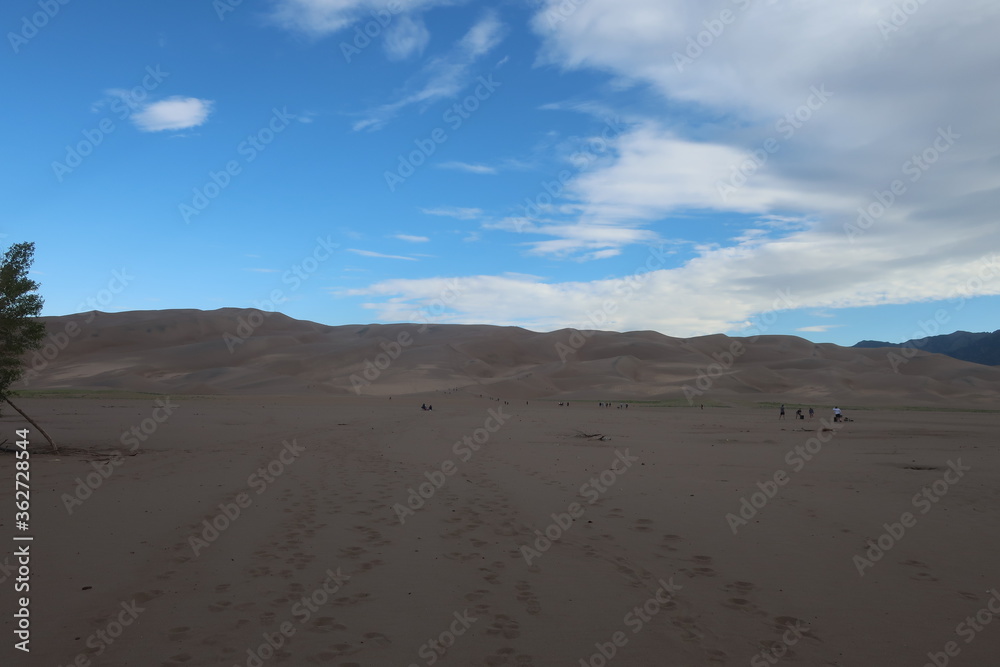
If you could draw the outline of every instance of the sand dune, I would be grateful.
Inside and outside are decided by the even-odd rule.
[[[400,395],[455,388],[519,398],[544,397],[559,399],[605,397],[611,400],[705,400],[726,401],[861,402],[870,400],[929,405],[989,405],[1000,392],[1000,370],[921,352],[894,367],[889,355],[894,350],[847,348],[782,335],[743,339],[718,335],[681,339],[647,331],[622,333],[568,330],[538,333],[515,327],[413,324],[328,326],[257,311],[227,308],[214,311],[176,310],[84,314],[44,319],[53,338],[49,347],[29,359],[35,371],[21,388],[46,389],[90,388],[190,394],[327,394]],[[80,327],[72,337],[64,333],[73,322]]]

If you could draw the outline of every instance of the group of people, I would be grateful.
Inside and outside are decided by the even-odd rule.
[[[779,420],[784,420],[786,416],[785,410],[785,406],[783,403],[780,407],[779,416]],[[798,408],[795,413],[795,419],[805,419],[805,416],[801,408]],[[808,410],[808,415],[811,420],[814,416],[814,410],[811,406]]]
[[[833,421],[836,422],[848,421],[839,407],[835,406],[833,409],[834,417]],[[784,420],[786,416],[786,409],[784,404],[781,404],[779,412],[779,420]],[[795,410],[795,419],[805,419],[805,416],[801,408]],[[808,407],[808,415],[811,420],[813,418],[815,413],[813,407]]]

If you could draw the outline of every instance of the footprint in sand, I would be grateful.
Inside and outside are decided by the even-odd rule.
[[[171,664],[182,664],[188,662],[194,658],[191,654],[183,653],[172,656],[167,659],[171,661],[170,665]]]
[[[376,632],[370,632],[363,635],[364,639],[377,644],[380,646],[387,646],[392,644],[391,640],[384,634]]]
[[[790,627],[795,628],[804,636],[818,641],[822,641],[813,634],[808,623],[801,619],[789,616],[775,616],[773,626],[776,633],[785,633]]]
[[[725,584],[722,588],[723,590],[728,592],[746,594],[758,588],[753,584],[745,581],[737,581]]]
[[[670,619],[670,622],[681,631],[681,638],[687,641],[698,641],[702,635],[700,628],[692,617],[686,616],[678,616]]]
[[[520,624],[515,620],[505,615],[497,615],[492,625],[486,631],[488,635],[500,635],[507,639],[514,639],[520,636]]]
[[[651,525],[653,521],[649,519],[637,519],[632,529],[639,532],[651,532],[652,530]]]
[[[525,604],[526,610],[530,615],[539,615],[541,611],[540,601],[534,593],[530,584],[525,581],[518,581],[515,587],[518,591],[517,600]]]
[[[344,558],[356,559],[361,555],[367,552],[367,550],[361,547],[347,547],[339,550],[338,553],[339,557]]]
[[[385,563],[380,559],[375,559],[361,564],[360,569],[361,572],[366,572]]]
[[[491,568],[479,568],[479,572],[483,573],[482,578],[489,583],[493,585],[499,585],[499,573],[495,569]]]
[[[678,551],[678,547],[674,545],[684,539],[679,536],[672,534],[664,534],[661,539],[661,543],[658,548],[667,552],[674,552]],[[654,553],[661,558],[665,556],[660,553]]]
[[[731,598],[722,604],[728,608],[738,610],[753,616],[767,616],[767,613],[751,601],[744,598]]]
[[[919,581],[928,581],[933,582],[940,580],[926,571],[921,571],[913,574],[910,578]],[[927,564],[916,560],[908,560],[906,561],[902,561],[901,564],[916,568],[922,570],[927,570],[928,568]]]
[[[689,569],[685,568],[678,571],[689,578],[702,577],[712,577],[717,576],[717,572],[713,569],[708,567],[698,567]]]
[[[322,617],[317,619],[313,624],[314,628],[325,630],[347,630],[346,626],[337,622],[333,617]]]

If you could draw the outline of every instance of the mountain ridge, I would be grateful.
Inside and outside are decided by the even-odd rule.
[[[909,340],[902,343],[892,343],[880,341],[866,340],[857,343],[852,347],[865,349],[888,348],[909,348],[946,355],[964,361],[991,366],[1000,366],[1000,330],[992,332],[975,332],[957,331],[950,334],[944,334]]]

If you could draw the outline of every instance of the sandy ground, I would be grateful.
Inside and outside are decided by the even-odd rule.
[[[964,667],[994,665],[1000,650],[1000,622],[990,624],[989,591],[1000,586],[1000,470],[995,413],[864,411],[839,430],[821,431],[820,420],[779,422],[775,410],[747,408],[598,408],[594,402],[512,404],[440,393],[432,396],[367,399],[239,398],[175,398],[169,416],[149,398],[21,399],[67,451],[31,458],[31,654],[14,651],[14,546],[2,549],[3,665],[342,665],[569,665],[839,665],[922,666],[932,653]],[[0,538],[13,544],[13,455],[5,454]],[[119,437],[154,416],[164,420],[131,453]],[[912,519],[881,540],[887,550],[867,565],[855,559],[908,511]],[[107,480],[94,468],[113,447],[134,455],[112,459]],[[400,520],[400,510],[425,481],[423,505]],[[1,440],[26,424],[6,413]],[[576,430],[610,436],[608,440],[581,438]],[[424,399],[435,404],[432,413],[418,409]]]

